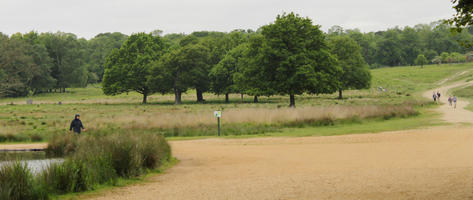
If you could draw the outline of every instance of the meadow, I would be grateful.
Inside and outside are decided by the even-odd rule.
[[[195,102],[195,91],[188,91],[183,97],[183,105],[173,105],[173,96],[157,94],[150,96],[148,105],[141,105],[141,94],[131,93],[114,96],[104,96],[99,85],[92,85],[86,88],[68,88],[66,93],[47,93],[27,98],[0,98],[0,142],[34,142],[48,140],[52,135],[68,133],[69,125],[75,113],[80,113],[88,134],[127,132],[131,130],[138,133],[159,133],[171,138],[203,136],[216,136],[216,120],[213,115],[213,110],[223,110],[222,133],[226,135],[294,135],[289,131],[311,126],[310,132],[302,135],[316,135],[325,127],[348,127],[363,123],[377,123],[390,119],[410,118],[415,119],[431,118],[435,115],[425,114],[430,106],[430,101],[421,97],[421,92],[430,89],[435,89],[445,78],[457,76],[453,79],[468,79],[472,73],[460,73],[472,69],[471,62],[466,64],[430,65],[422,68],[415,66],[372,69],[372,88],[361,90],[349,90],[344,92],[344,99],[338,101],[337,94],[314,95],[304,94],[296,97],[296,109],[287,108],[289,97],[283,96],[259,97],[259,103],[253,103],[253,97],[245,95],[242,100],[239,94],[230,95],[230,103],[224,103],[224,97],[211,94],[204,94],[205,102],[201,104]],[[33,105],[26,105],[26,99],[33,99]]]

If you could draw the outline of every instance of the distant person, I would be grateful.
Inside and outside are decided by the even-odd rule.
[[[72,129],[75,134],[80,134],[82,129],[84,129],[85,132],[85,129],[80,119],[80,115],[78,114],[76,114],[74,119],[71,123],[70,127],[70,131],[72,131]]]
[[[456,109],[457,99],[455,95],[454,96],[452,100],[454,105],[454,109]]]
[[[440,95],[439,91],[437,91],[437,100],[440,101],[440,99],[441,93]]]
[[[433,99],[435,103],[437,99],[437,96],[435,92],[433,92]]]
[[[450,106],[452,106],[452,99],[451,94],[448,99],[449,105]]]

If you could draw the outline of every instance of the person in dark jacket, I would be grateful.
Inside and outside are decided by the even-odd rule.
[[[80,119],[80,115],[76,113],[75,118],[71,123],[70,127],[70,131],[74,130],[73,131],[74,133],[79,134],[80,134],[82,129],[84,129],[85,131],[85,129]]]

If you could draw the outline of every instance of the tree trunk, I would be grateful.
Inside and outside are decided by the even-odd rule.
[[[289,107],[294,108],[295,108],[295,95],[294,94],[290,94],[290,103]]]
[[[204,101],[203,97],[203,93],[200,89],[196,89],[197,101],[198,102],[203,102]]]
[[[143,96],[142,104],[147,104],[147,97],[148,95],[146,91],[145,93],[144,91]]]
[[[175,104],[182,104],[181,97],[181,93],[182,95],[181,91],[177,90],[178,89],[174,89],[175,95]]]
[[[339,89],[339,95],[338,99],[342,99],[343,98],[342,93],[342,89]]]
[[[256,94],[254,97],[254,101],[252,102],[257,103],[258,103],[258,96]]]
[[[225,103],[229,103],[229,93],[226,93],[225,96]]]

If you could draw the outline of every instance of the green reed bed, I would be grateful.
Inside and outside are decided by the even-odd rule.
[[[0,169],[0,199],[47,199],[56,195],[93,190],[102,185],[113,185],[120,179],[134,178],[149,172],[160,167],[171,159],[171,150],[169,145],[162,135],[150,134],[139,134],[123,133],[125,134],[88,135],[76,136],[71,134],[54,136],[50,141],[46,152],[50,156],[65,156],[64,163],[52,163],[43,171],[37,174],[33,174],[27,166],[18,161],[3,165]]]

